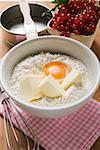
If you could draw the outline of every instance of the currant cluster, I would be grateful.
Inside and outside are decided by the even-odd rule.
[[[73,33],[79,35],[89,35],[93,34],[96,28],[96,26],[100,17],[100,7],[96,6],[95,4],[95,0],[70,0],[68,4],[63,4],[58,7],[58,11],[53,18],[50,25],[51,27],[52,28],[57,30],[61,32],[61,35],[69,37],[71,33]]]

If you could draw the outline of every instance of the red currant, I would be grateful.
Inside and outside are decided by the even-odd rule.
[[[52,24],[51,28],[52,27],[54,29],[56,29],[57,25],[56,24]]]
[[[82,28],[84,26],[84,22],[82,20],[80,23],[79,21],[79,26]]]
[[[58,16],[56,20],[57,23],[61,23],[59,22],[63,19],[62,18]]]
[[[60,12],[63,13],[67,14],[67,7],[66,6],[62,6]]]
[[[67,20],[68,16],[67,18],[66,14],[62,13],[63,14],[60,14],[62,20]]]
[[[60,31],[64,31],[65,28],[63,24],[61,24],[59,28],[60,28]]]
[[[72,31],[74,32],[73,33],[77,34],[75,35],[80,35],[80,31],[77,29]]]
[[[61,35],[66,36],[70,36],[71,33],[74,33],[79,35],[81,34],[85,35],[89,35],[95,32],[96,26],[100,17],[100,8],[95,5],[95,0],[70,0],[68,4],[69,5],[60,5],[58,8],[58,13],[56,13],[52,20],[50,25],[53,29],[57,29],[58,31],[62,32]]]

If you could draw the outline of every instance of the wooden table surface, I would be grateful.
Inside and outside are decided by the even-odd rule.
[[[6,148],[5,143],[4,132],[4,128],[3,119],[1,115],[0,118],[0,150],[5,150]],[[96,36],[95,40],[93,44],[92,49],[98,57],[100,60],[100,30],[99,30]],[[1,29],[0,30],[0,59],[4,54],[5,56],[5,54],[7,51],[6,47],[4,46],[2,42]],[[1,2],[0,0],[0,12],[5,8],[18,2],[14,2],[8,1],[10,2],[4,1]],[[100,150],[100,138],[97,139],[97,140],[91,148],[91,150]],[[18,133],[20,138],[20,142],[22,142],[24,146],[24,150],[26,150],[25,139],[21,132],[17,129],[16,128],[17,133]],[[100,102],[100,87],[99,87],[95,94],[93,98],[98,101]],[[49,4],[51,3],[44,1],[46,2],[41,2],[44,4],[50,7],[51,9],[53,6],[53,4]],[[14,143],[15,147],[14,150],[18,150],[16,147],[16,146]],[[12,134],[11,135],[13,138]]]

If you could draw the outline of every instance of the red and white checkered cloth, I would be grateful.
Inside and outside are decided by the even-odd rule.
[[[66,116],[62,118],[58,119],[46,119],[42,118],[34,117],[30,114],[21,109],[18,109],[32,127],[35,135],[36,135],[41,145],[47,150],[89,150],[90,148],[96,140],[100,135],[100,103],[97,102],[93,100],[92,100],[85,104],[80,110],[69,116]],[[18,121],[21,126],[23,131],[30,137],[32,138],[30,134],[27,130],[21,119],[17,116]],[[3,108],[1,104],[0,105],[0,113],[3,113]],[[14,123],[17,128],[18,126],[14,118],[12,118]]]

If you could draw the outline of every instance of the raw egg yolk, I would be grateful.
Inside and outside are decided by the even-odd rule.
[[[54,78],[55,77],[57,79],[61,79],[66,77],[68,73],[68,67],[65,63],[58,61],[52,61],[54,62],[50,62],[44,65],[42,69],[42,73],[43,72],[47,75],[51,74],[51,76],[52,74]]]

